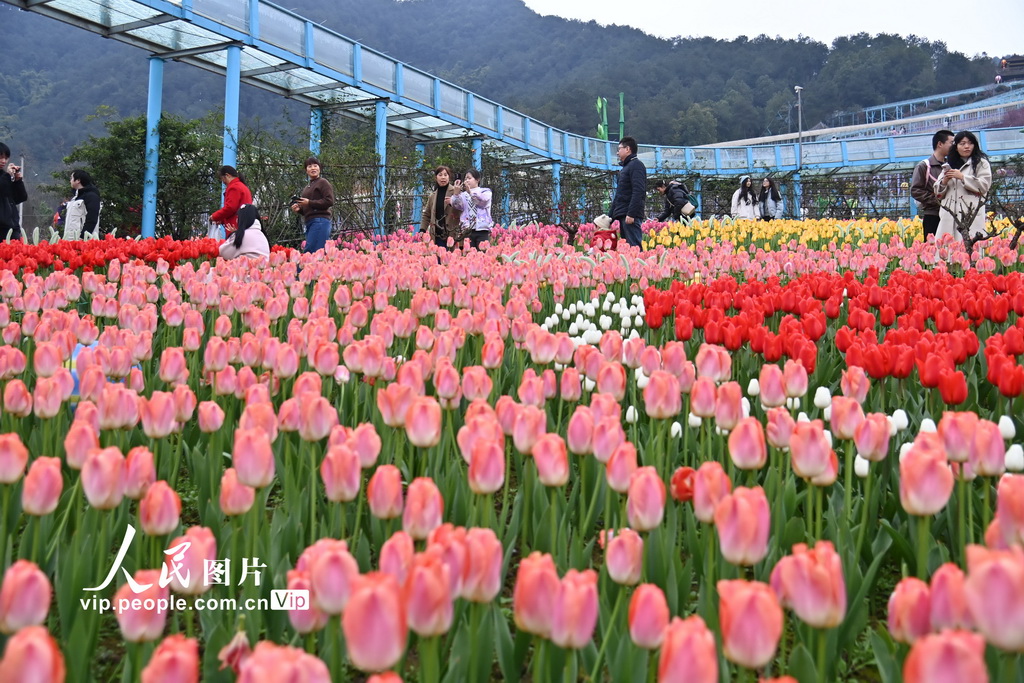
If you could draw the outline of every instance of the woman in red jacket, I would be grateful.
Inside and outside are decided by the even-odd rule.
[[[230,236],[237,227],[237,215],[239,207],[245,204],[252,204],[252,196],[251,192],[238,172],[234,167],[225,165],[219,169],[219,177],[225,186],[223,206],[211,215],[210,222],[214,224],[221,224],[225,226],[226,236]]]

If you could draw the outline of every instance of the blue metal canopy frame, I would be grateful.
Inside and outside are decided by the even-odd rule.
[[[310,150],[318,151],[323,109],[374,123],[377,137],[378,168],[375,216],[376,227],[383,227],[384,141],[387,132],[403,134],[418,143],[473,138],[475,163],[481,160],[483,142],[504,149],[511,163],[550,168],[556,180],[564,164],[605,171],[614,170],[614,143],[559,130],[383,54],[265,0],[0,0],[28,11],[45,15],[151,52],[147,127],[147,167],[143,206],[143,235],[152,236],[155,229],[156,168],[163,62],[172,59],[226,75],[224,164],[232,165],[237,147],[238,83],[243,82],[310,105]],[[639,156],[655,174],[685,173],[712,176],[765,172],[827,172],[842,168],[907,166],[931,154],[930,135],[900,136],[804,143],[798,160],[798,145],[682,147],[640,145]],[[993,157],[1024,153],[1024,136],[1018,127],[980,131],[981,146]],[[556,208],[561,200],[557,180],[551,190]]]

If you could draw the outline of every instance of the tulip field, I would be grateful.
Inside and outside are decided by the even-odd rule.
[[[922,242],[919,221],[734,221],[646,225],[645,249],[590,247],[591,225],[569,246],[559,226],[499,227],[485,249],[440,249],[419,234],[330,244],[316,255],[275,247],[267,261],[219,260],[216,241],[157,240],[0,244],[0,683],[107,682],[543,681],[1024,683],[1024,375],[1024,256],[1003,237],[985,241],[972,260],[957,242]]]

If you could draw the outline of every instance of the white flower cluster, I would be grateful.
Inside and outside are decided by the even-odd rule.
[[[603,302],[599,298],[571,303],[566,307],[559,303],[555,304],[555,312],[544,320],[540,325],[544,330],[552,332],[567,331],[576,346],[583,344],[597,345],[604,332],[616,328],[625,339],[639,336],[638,328],[642,328],[645,323],[645,309],[642,296],[633,295],[629,302],[624,298],[616,299],[616,294],[608,292]]]

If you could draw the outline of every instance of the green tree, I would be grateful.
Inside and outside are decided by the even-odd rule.
[[[676,137],[686,145],[701,145],[715,142],[718,138],[717,120],[711,108],[703,104],[695,103],[684,112],[680,112],[676,127]]]
[[[218,205],[220,188],[215,178],[223,145],[217,131],[218,115],[213,114],[204,119],[188,121],[165,113],[159,123],[160,142],[158,174],[159,182],[156,200],[157,234],[186,239],[202,232],[202,215]],[[146,158],[146,121],[144,116],[106,122],[107,135],[102,137],[91,136],[73,149],[64,161],[68,169],[83,168],[93,176],[102,197],[101,229],[106,233],[114,229],[122,236],[139,234]],[[58,184],[45,189],[67,195],[67,169],[52,174]]]

